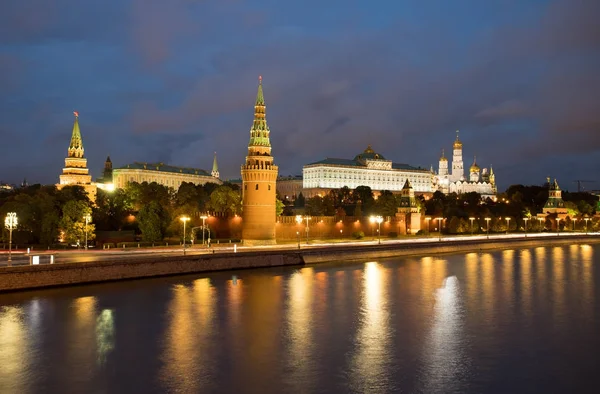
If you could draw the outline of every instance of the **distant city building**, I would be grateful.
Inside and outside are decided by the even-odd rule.
[[[270,131],[266,119],[266,108],[262,85],[262,78],[259,76],[259,85],[254,110],[254,120],[250,132],[250,139],[248,145],[248,151],[245,162],[241,167],[241,174],[243,183],[242,192],[242,239],[244,243],[249,245],[270,244],[275,244],[276,208],[276,182],[278,174],[278,166],[274,165],[270,140]]]
[[[0,182],[0,192],[5,192],[12,191],[14,188],[15,187],[9,184],[3,183]]]
[[[66,186],[82,186],[88,194],[91,201],[95,201],[96,197],[97,187],[95,183],[92,183],[91,176],[87,167],[87,160],[84,155],[84,149],[78,119],[79,115],[78,112],[74,112],[75,119],[72,131],[72,135],[68,150],[68,154],[65,160],[65,167],[59,178],[59,184],[56,185],[59,190]]]
[[[177,190],[183,182],[192,183],[196,185],[203,185],[207,183],[211,183],[222,184],[222,181],[216,178],[203,169],[173,166],[162,163],[145,163],[136,162],[112,170],[112,182],[115,188],[125,188],[129,182],[134,182],[141,183],[146,182],[150,183],[154,182]]]
[[[357,155],[352,159],[343,159],[329,158],[303,166],[303,193],[305,197],[309,197],[345,187],[353,189],[359,186],[368,186],[374,191],[388,190],[394,192],[400,192],[408,179],[417,194],[432,193],[432,171],[419,167],[414,167],[407,164],[395,163],[376,152],[369,145],[365,151]]]
[[[475,158],[469,170],[469,174],[468,178],[465,177],[462,154],[462,149],[463,145],[459,138],[458,131],[453,146],[453,158],[452,162],[451,173],[449,173],[448,166],[448,160],[445,156],[442,149],[442,155],[439,161],[439,169],[436,175],[432,169],[434,174],[433,181],[433,189],[438,190],[446,194],[451,193],[464,194],[462,193],[476,192],[485,197],[495,198],[497,192],[495,176],[491,165],[489,171],[485,168],[481,169],[477,164]]]
[[[554,182],[550,182],[550,178],[548,178],[549,196],[544,206],[540,215],[545,216],[548,214],[557,214],[559,218],[563,218],[567,216],[568,211],[562,198],[562,191],[559,186],[556,179],[554,179]]]
[[[280,197],[283,201],[294,201],[297,197],[302,191],[303,187],[303,179],[301,175],[296,176],[278,177],[276,189]]]

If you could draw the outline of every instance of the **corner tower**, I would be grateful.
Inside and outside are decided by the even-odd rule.
[[[219,175],[217,160],[217,155],[215,151],[214,153],[214,157],[212,169],[211,174],[212,177],[219,178],[220,173]]]
[[[84,156],[84,149],[78,121],[79,114],[75,110],[74,114],[75,118],[72,130],[72,134],[67,156],[65,159],[65,166],[62,173],[59,177],[60,181],[56,188],[60,189],[66,186],[80,186],[84,188],[87,193],[91,201],[95,201],[96,195],[96,185],[91,182],[91,176],[87,167],[87,160]]]
[[[274,165],[270,140],[270,132],[266,120],[266,108],[263,94],[262,77],[259,77],[259,83],[254,112],[254,120],[250,132],[250,137],[245,164],[241,165],[243,218],[242,223],[242,238],[244,243],[248,245],[256,245],[275,244],[276,204],[276,181],[278,174],[278,166]]]

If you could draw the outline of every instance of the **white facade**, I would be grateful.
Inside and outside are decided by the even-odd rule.
[[[472,165],[469,170],[469,177],[465,179],[462,155],[462,143],[459,139],[457,130],[457,136],[453,146],[453,151],[452,174],[448,173],[448,161],[443,152],[439,162],[439,169],[437,174],[433,178],[434,190],[438,190],[446,194],[451,193],[464,194],[462,193],[476,192],[480,194],[484,197],[495,197],[497,191],[496,186],[495,176],[491,167],[489,171],[485,168],[481,170],[474,160]]]
[[[215,177],[200,169],[177,167],[162,164],[162,163],[155,164],[147,163],[135,163],[124,167],[113,170],[112,177],[114,188],[125,188],[129,182],[141,183],[146,182],[150,183],[154,182],[177,190],[183,182],[192,183],[198,185],[202,185],[208,182],[222,184],[222,181]]]
[[[339,189],[345,186],[351,189],[361,186],[367,186],[376,191],[386,190],[393,191],[400,191],[408,178],[416,193],[429,193],[433,191],[432,185],[433,175],[430,170],[412,167],[405,164],[394,163],[377,154],[369,147],[363,153],[356,156],[354,160],[344,159],[327,159],[303,166],[303,188],[305,192],[309,189]]]

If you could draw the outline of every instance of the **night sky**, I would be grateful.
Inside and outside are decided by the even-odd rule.
[[[301,174],[302,165],[328,157],[351,158],[369,145],[390,160],[436,169],[442,147],[449,156],[457,128],[461,133],[467,170],[476,154],[480,167],[493,166],[501,190],[515,183],[542,184],[547,176],[557,177],[563,189],[576,189],[573,179],[599,181],[586,187],[600,189],[600,177],[596,175],[600,158],[600,0],[471,0],[368,1],[116,0],[94,1],[67,0],[5,0],[0,2],[0,136],[2,143],[1,182],[56,183],[63,166],[73,122],[72,110],[78,111],[88,165],[94,177],[100,176],[105,158],[110,154],[115,168],[137,160],[211,169],[213,151],[217,151],[222,179],[239,178],[248,143],[258,76],[262,75],[274,156],[282,175]]]

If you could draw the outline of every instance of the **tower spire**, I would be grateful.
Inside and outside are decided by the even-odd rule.
[[[75,118],[72,131],[72,135],[70,143],[68,150],[68,157],[73,157],[82,158],[84,155],[84,150],[80,130],[78,120],[79,115],[77,111],[73,112]]]
[[[270,131],[266,121],[266,108],[262,85],[262,76],[259,76],[259,81],[258,88],[254,110],[254,121],[250,133],[249,150],[253,147],[271,147],[269,135],[270,135]]]
[[[213,164],[212,168],[211,175],[216,178],[219,178],[219,174],[217,160],[217,155],[215,151],[214,153],[214,157]]]

